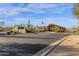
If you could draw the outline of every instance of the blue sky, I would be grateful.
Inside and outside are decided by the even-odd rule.
[[[27,25],[28,20],[30,20],[32,25],[36,26],[40,26],[41,25],[42,26],[41,22],[43,21],[44,22],[43,26],[50,24],[55,24],[69,28],[74,27],[77,23],[76,17],[73,15],[73,4],[61,3],[62,4],[56,3],[58,4],[52,3],[47,3],[49,4],[45,3],[44,4],[42,3],[43,4],[39,3],[35,4],[36,3],[10,3],[2,4],[1,2],[0,7],[0,21],[5,21],[5,26],[13,26],[15,24],[23,24]]]

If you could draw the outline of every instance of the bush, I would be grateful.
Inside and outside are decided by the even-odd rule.
[[[79,31],[75,32],[72,34],[76,35],[79,35]]]

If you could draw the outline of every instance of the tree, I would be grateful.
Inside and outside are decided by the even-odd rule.
[[[79,3],[75,3],[77,4],[74,4],[74,14],[79,17]]]
[[[77,17],[78,23],[79,25],[79,3],[75,3],[77,4],[74,4],[74,12],[73,12],[76,17]]]

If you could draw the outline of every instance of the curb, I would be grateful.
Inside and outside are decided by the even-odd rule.
[[[54,43],[52,43],[43,49],[39,51],[35,54],[32,56],[46,56],[53,50],[60,44],[70,36],[70,35],[67,36],[59,40]]]

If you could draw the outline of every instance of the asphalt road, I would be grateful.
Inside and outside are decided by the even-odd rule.
[[[53,33],[43,32],[45,33],[42,32],[40,33],[29,33],[25,34],[11,35],[0,35],[0,56],[31,56],[40,50],[52,43],[68,35],[71,35],[68,33]]]

